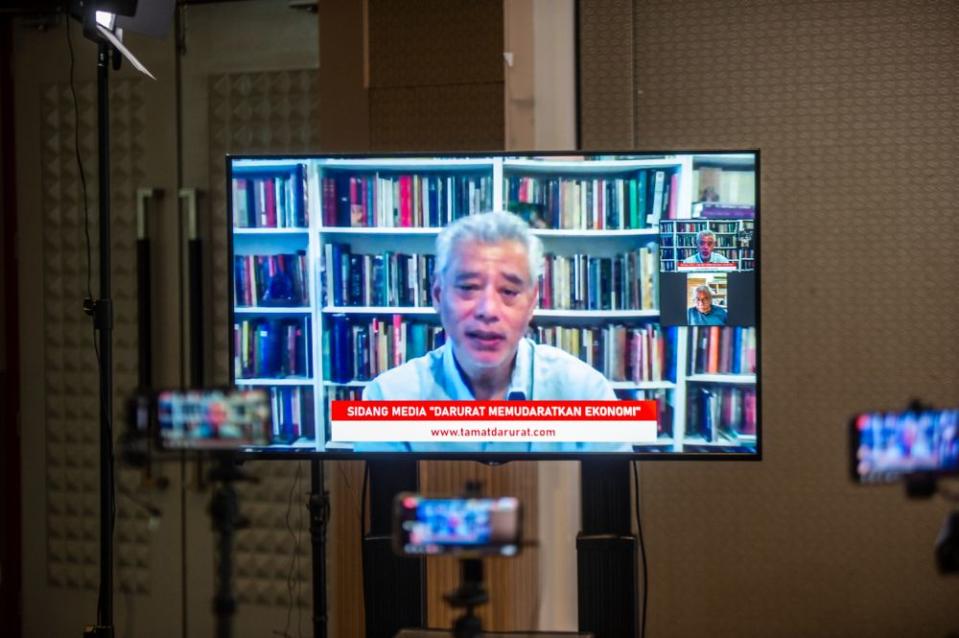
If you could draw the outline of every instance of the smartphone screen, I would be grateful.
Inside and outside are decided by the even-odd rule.
[[[262,389],[235,389],[217,390],[206,389],[202,390],[171,390],[158,392],[155,400],[157,433],[160,447],[174,449],[193,449],[223,450],[268,444],[270,434],[270,404],[267,392]]]
[[[400,493],[394,501],[394,545],[397,552],[402,554],[417,555],[455,554],[460,555],[513,555],[518,552],[521,535],[520,503],[515,497],[489,498],[426,498],[418,494]]]
[[[959,409],[891,412],[874,412],[858,414],[851,420],[850,431],[851,468],[854,480],[863,483],[885,483],[897,481],[908,474],[924,472],[940,475],[959,473]]]

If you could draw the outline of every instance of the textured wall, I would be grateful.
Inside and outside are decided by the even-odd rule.
[[[379,151],[487,150],[501,148],[503,144],[503,8],[499,0],[417,0],[409,2],[370,0],[368,4],[368,60],[370,143],[372,149]]]
[[[761,148],[762,368],[764,461],[754,464],[645,464],[642,471],[643,510],[650,555],[650,631],[658,636],[719,635],[942,635],[959,630],[955,604],[959,583],[935,573],[931,547],[949,507],[941,501],[908,503],[900,488],[855,488],[846,477],[846,423],[850,413],[867,408],[899,408],[913,396],[941,405],[956,405],[959,386],[955,326],[959,300],[952,294],[959,257],[952,246],[957,229],[956,97],[959,93],[959,4],[952,1],[782,2],[763,0],[718,3],[705,0],[636,0],[632,42],[616,29],[621,49],[635,49],[635,145],[645,148]],[[601,139],[603,130],[625,127],[622,121],[583,120],[583,127]],[[599,83],[593,89],[621,96],[624,86]]]
[[[316,117],[319,101],[316,73],[296,70],[270,72],[211,74],[209,81],[209,163],[212,226],[211,249],[213,264],[213,327],[227,326],[229,271],[226,236],[222,231],[227,228],[225,155],[247,153],[305,153],[318,145]],[[310,544],[306,509],[310,482],[307,464],[294,462],[250,462],[251,472],[260,479],[258,483],[241,485],[239,490],[243,504],[243,514],[249,518],[249,527],[238,532],[236,544],[236,598],[240,605],[288,607],[290,623],[298,628],[310,626],[311,589]],[[229,333],[224,329],[213,330],[213,381],[223,383],[229,378]]]

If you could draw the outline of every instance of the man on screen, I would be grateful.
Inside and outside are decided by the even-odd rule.
[[[697,252],[683,260],[683,263],[701,264],[716,263],[729,263],[729,259],[714,250],[716,243],[716,237],[713,231],[707,229],[700,231],[697,235]]]
[[[700,285],[695,287],[694,291],[695,305],[687,309],[687,321],[688,325],[697,326],[722,326],[726,324],[727,318],[727,310],[717,305],[713,304],[714,292],[708,285]]]
[[[530,233],[526,223],[512,213],[494,212],[461,218],[442,231],[436,242],[436,264],[431,291],[433,304],[438,313],[447,338],[444,346],[378,376],[364,390],[364,399],[407,400],[499,400],[506,399],[567,400],[616,400],[615,393],[603,375],[579,359],[555,347],[537,344],[524,336],[536,306],[543,251],[540,240]]]
[[[524,336],[536,307],[543,256],[542,244],[520,217],[504,211],[463,217],[443,230],[436,240],[436,261],[431,294],[446,335],[446,344],[424,355],[383,373],[367,384],[362,398],[372,400],[616,400],[615,393],[606,378],[588,364],[556,347],[537,344]],[[475,443],[414,444],[417,450],[456,451],[479,449]],[[502,451],[531,449],[529,444],[496,443],[480,449]]]

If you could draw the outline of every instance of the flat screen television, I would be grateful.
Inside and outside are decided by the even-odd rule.
[[[759,287],[759,151],[733,150],[719,152],[495,153],[266,156],[227,156],[228,242],[232,275],[229,321],[233,384],[268,389],[273,413],[271,443],[247,450],[268,455],[317,454],[330,459],[396,454],[428,458],[579,458],[597,453],[646,458],[761,458]]]

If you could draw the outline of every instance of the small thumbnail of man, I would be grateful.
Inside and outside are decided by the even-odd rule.
[[[697,235],[697,252],[683,260],[683,263],[692,264],[729,263],[729,259],[715,250],[716,242],[716,236],[714,232],[708,229],[700,231]]]
[[[693,326],[723,326],[727,324],[728,313],[726,305],[727,301],[727,273],[717,273],[708,275],[696,276],[688,276],[687,281],[688,301],[687,314],[687,324]]]

